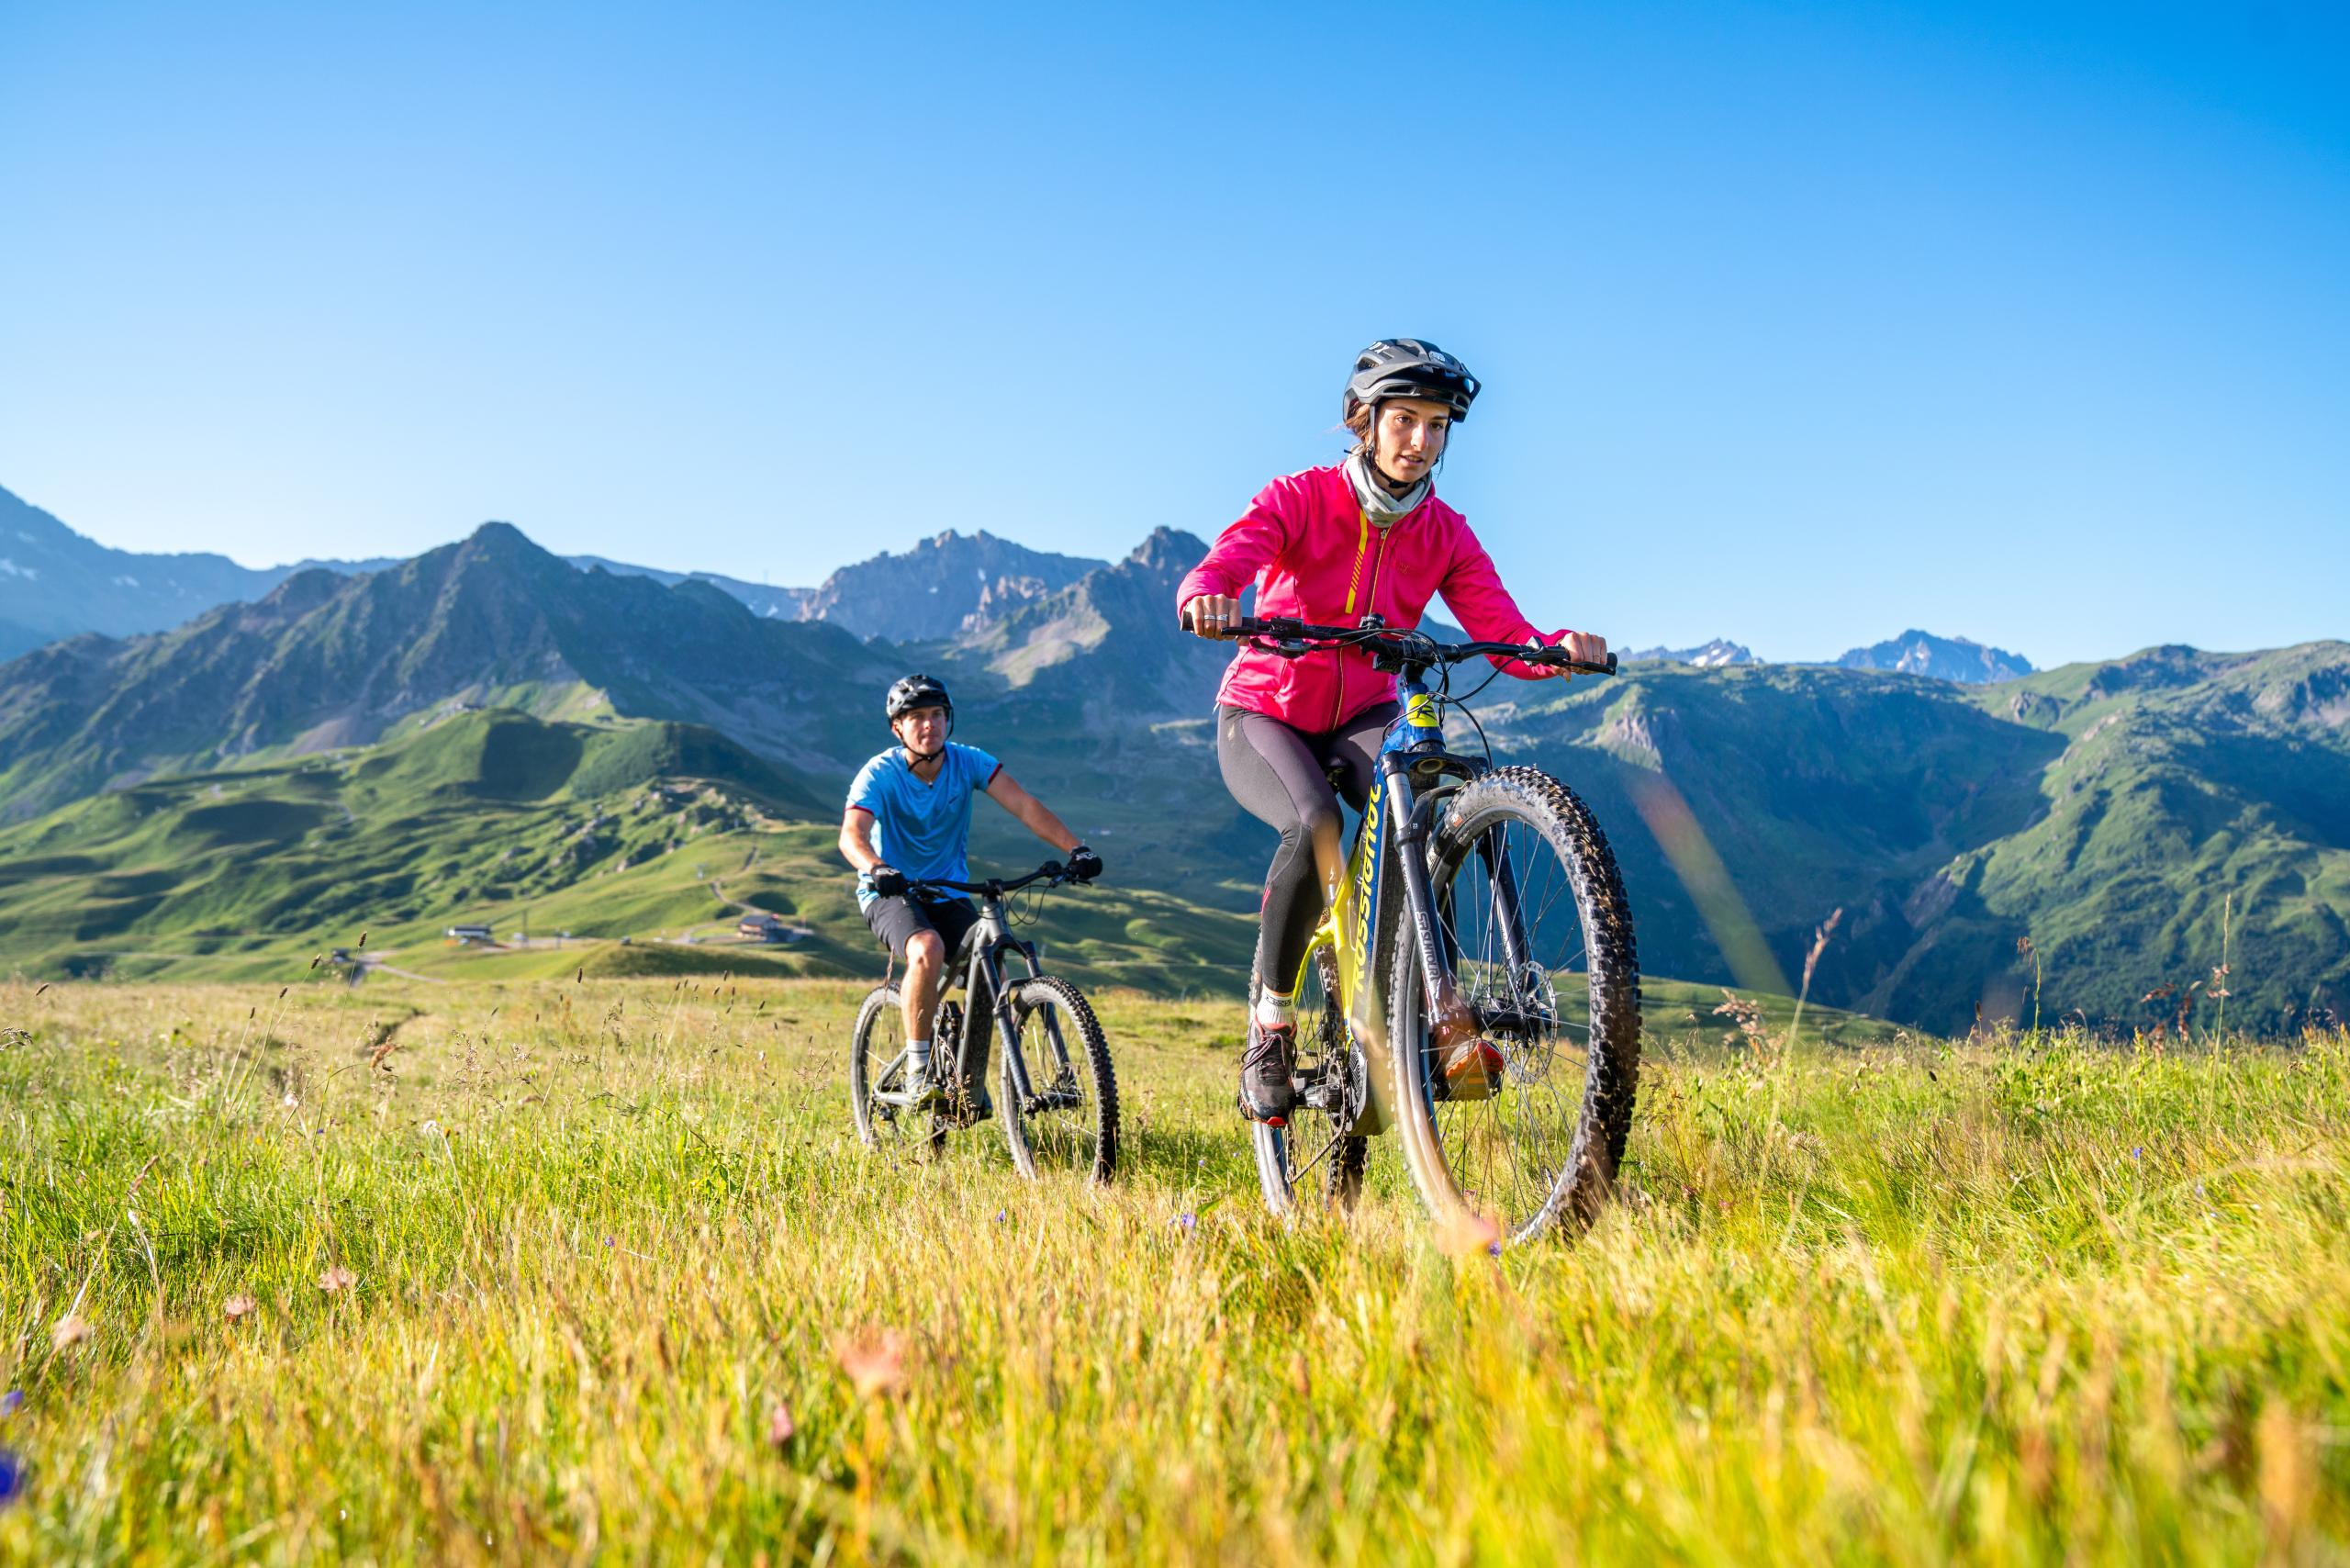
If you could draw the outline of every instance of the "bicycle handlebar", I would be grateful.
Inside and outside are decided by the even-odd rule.
[[[1009,880],[997,879],[979,883],[971,883],[938,879],[909,879],[907,884],[909,892],[921,890],[983,894],[999,898],[1039,881],[1049,880],[1056,885],[1067,879],[1067,868],[1060,861],[1047,860],[1035,870],[1017,879]]]
[[[1265,638],[1284,645],[1275,650],[1286,654],[1305,652],[1308,642],[1328,645],[1417,644],[1428,654],[1430,663],[1456,664],[1480,656],[1505,656],[1578,673],[1612,676],[1617,672],[1617,655],[1611,651],[1603,664],[1571,660],[1560,649],[1505,643],[1477,642],[1451,644],[1438,643],[1423,632],[1380,627],[1351,628],[1315,625],[1287,617],[1243,617],[1219,633],[1223,639]],[[1192,617],[1187,612],[1181,617],[1185,631],[1192,630]]]

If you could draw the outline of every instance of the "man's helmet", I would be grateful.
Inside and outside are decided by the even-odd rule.
[[[889,689],[885,704],[887,717],[892,722],[908,712],[924,707],[940,707],[946,709],[950,721],[953,715],[953,705],[946,688],[936,679],[925,674],[915,674],[900,678]]]
[[[1427,341],[1406,338],[1376,341],[1359,354],[1344,394],[1343,417],[1350,420],[1359,407],[1394,398],[1420,398],[1447,404],[1456,423],[1465,419],[1481,386],[1460,360]]]

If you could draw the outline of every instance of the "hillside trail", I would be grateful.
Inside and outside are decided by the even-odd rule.
[[[715,902],[741,915],[762,913],[756,906],[731,897],[725,893],[722,879],[713,876],[706,879],[705,884]],[[722,935],[727,928],[724,920],[693,922],[685,927],[678,936],[667,939],[675,943],[699,946],[702,941],[701,933],[706,929],[714,931]]]
[[[447,984],[445,980],[398,968],[386,962],[378,956],[363,956],[355,961],[354,968],[361,977],[377,971],[406,979],[434,985]]]

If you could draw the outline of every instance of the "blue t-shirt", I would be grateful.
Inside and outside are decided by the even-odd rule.
[[[968,846],[971,796],[991,784],[1001,764],[979,748],[951,742],[947,744],[937,778],[927,785],[915,775],[901,748],[894,746],[872,758],[860,769],[848,792],[847,804],[871,812],[876,820],[875,847],[881,859],[912,879],[968,880]],[[861,909],[873,902],[877,895],[860,879],[857,896]]]

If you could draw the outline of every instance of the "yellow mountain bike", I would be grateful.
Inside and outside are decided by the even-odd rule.
[[[1640,1043],[1639,984],[1632,925],[1619,876],[1601,829],[1581,800],[1545,772],[1447,751],[1441,717],[1462,703],[1449,692],[1454,665],[1492,655],[1599,675],[1616,666],[1575,664],[1555,650],[1491,643],[1443,644],[1418,632],[1324,627],[1280,618],[1241,621],[1235,633],[1292,657],[1326,646],[1364,648],[1395,681],[1400,714],[1386,734],[1344,881],[1297,974],[1296,1108],[1285,1126],[1252,1126],[1264,1199],[1281,1215],[1308,1201],[1350,1203],[1360,1188],[1370,1137],[1397,1128],[1412,1180],[1440,1223],[1489,1225],[1497,1244],[1525,1240],[1569,1218],[1588,1219],[1611,1190],[1630,1125]]]

